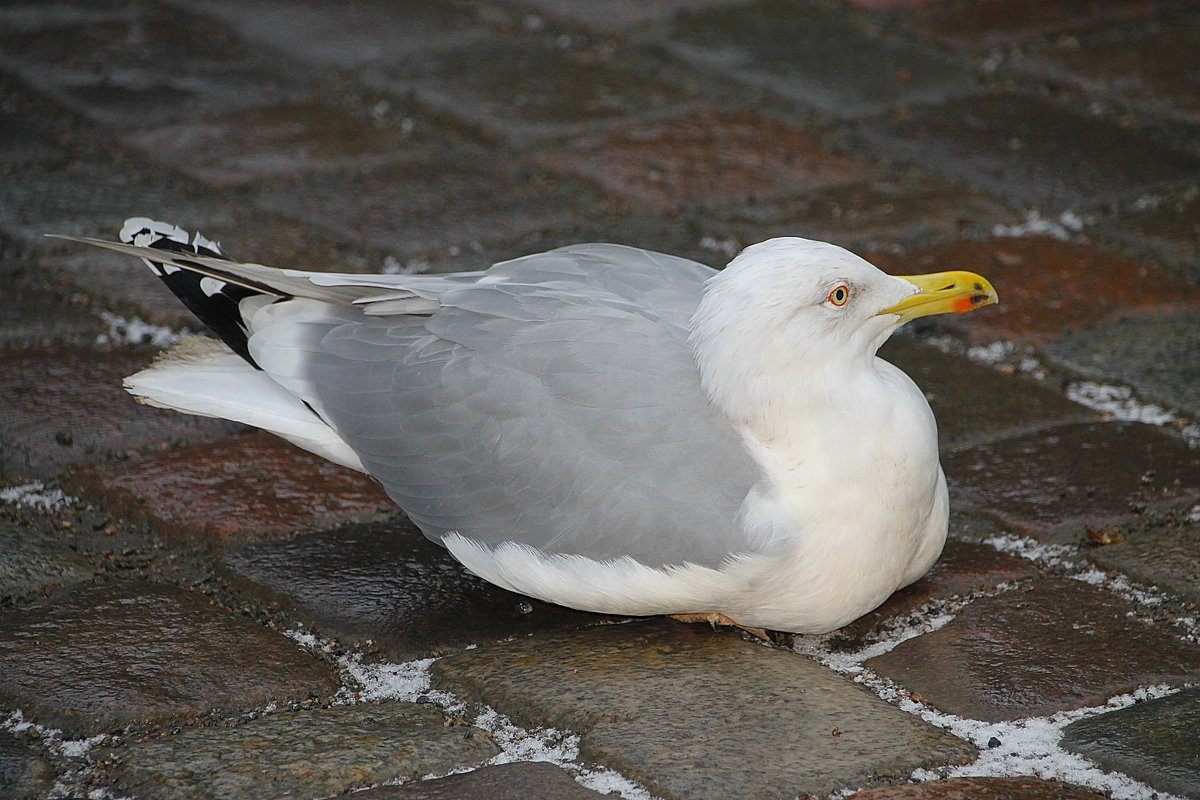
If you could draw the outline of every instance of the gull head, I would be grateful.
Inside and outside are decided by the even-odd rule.
[[[783,388],[776,383],[801,384],[819,373],[847,374],[872,367],[876,350],[898,326],[914,318],[938,313],[960,313],[998,302],[996,291],[986,279],[972,272],[946,272],[927,275],[890,276],[842,247],[818,241],[790,237],[772,239],[748,247],[706,284],[705,293],[692,320],[691,340],[706,391],[717,401],[721,395],[745,394],[748,387],[755,384],[768,394]]]

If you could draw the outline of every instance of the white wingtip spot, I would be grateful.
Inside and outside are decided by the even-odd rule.
[[[151,243],[160,239],[165,238],[184,243],[188,243],[189,235],[187,231],[175,225],[154,220],[144,217],[134,217],[126,220],[120,232],[119,237],[122,242],[139,246],[147,246]]]
[[[226,283],[220,280],[205,276],[200,280],[200,288],[207,296],[211,297],[221,292],[225,288]]]
[[[204,248],[219,254],[224,254],[219,243],[209,239],[198,232],[193,235],[192,244],[193,248],[197,249]]]

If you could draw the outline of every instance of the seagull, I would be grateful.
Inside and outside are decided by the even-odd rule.
[[[618,244],[579,244],[498,263],[483,271],[448,274],[342,274],[281,269],[230,260],[217,243],[167,223],[133,217],[114,241],[60,236],[143,259],[217,338],[187,337],[123,384],[141,403],[258,426],[338,464],[372,475],[428,538],[442,545],[473,574],[508,590],[577,609],[623,615],[658,615],[788,632],[825,633],[853,621],[923,575],[938,558],[946,538],[949,505],[932,410],[913,380],[875,352],[900,325],[919,316],[970,311],[999,301],[987,279],[966,271],[891,277],[840,246],[801,238],[775,238],[749,246],[720,271],[684,258]]]

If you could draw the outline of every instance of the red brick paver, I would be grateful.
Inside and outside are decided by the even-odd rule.
[[[831,153],[805,134],[780,122],[746,111],[723,113],[708,113],[618,129],[602,135],[580,139],[564,150],[546,157],[546,162],[556,168],[590,178],[614,194],[658,210],[673,210],[685,205],[716,206],[748,202],[790,194],[795,195],[872,178],[876,171],[851,157]]]
[[[75,479],[76,490],[85,496],[97,498],[109,511],[149,520],[165,535],[210,534],[222,543],[275,538],[300,529],[323,527],[393,512],[394,506],[372,479],[307,453],[268,433],[256,433],[205,444],[187,446],[84,472]]]

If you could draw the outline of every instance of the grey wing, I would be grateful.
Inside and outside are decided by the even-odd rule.
[[[742,501],[760,475],[733,429],[706,403],[687,340],[687,325],[711,269],[685,260],[618,246],[588,244],[497,265],[480,280],[444,291],[432,315],[350,316],[345,308],[313,342],[303,364],[322,414],[403,509],[434,540],[452,530],[490,546],[516,541],[550,552],[608,559],[629,555],[650,566],[691,563],[715,567],[732,554],[752,551],[737,523]]]

